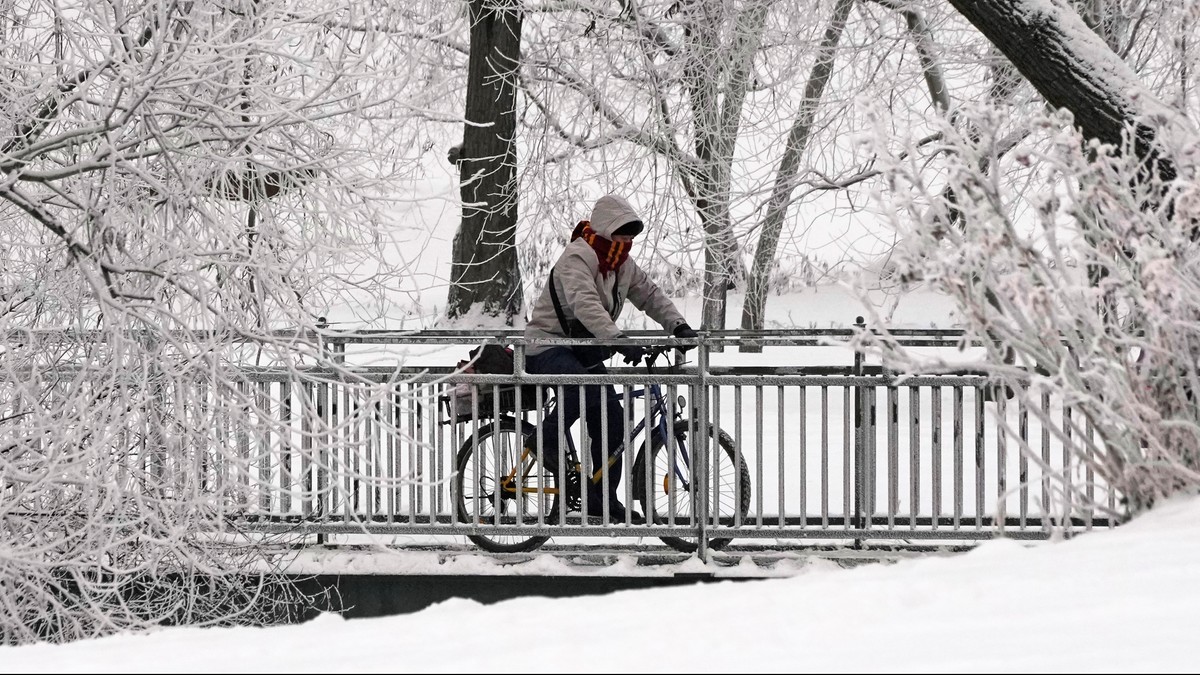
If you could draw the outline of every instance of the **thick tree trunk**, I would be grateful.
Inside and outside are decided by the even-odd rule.
[[[515,103],[523,16],[518,1],[470,0],[471,28],[464,138],[459,159],[462,220],[453,243],[451,277],[447,313],[450,318],[465,316],[477,305],[485,315],[503,317],[509,326],[522,311],[522,282],[515,249],[517,212],[515,137],[516,129]]]
[[[726,325],[728,291],[746,277],[733,228],[730,200],[730,185],[733,157],[741,122],[742,111],[752,78],[752,66],[760,44],[771,0],[761,0],[743,5],[733,20],[733,30],[728,46],[723,46],[721,27],[727,23],[729,9],[721,0],[694,0],[687,6],[686,41],[689,58],[685,73],[694,119],[697,168],[690,172],[691,195],[705,233],[705,273],[701,327],[721,331]]]
[[[1147,177],[1155,173],[1166,181],[1175,177],[1176,171],[1172,162],[1161,155],[1156,138],[1162,127],[1152,128],[1146,122],[1153,116],[1157,125],[1174,122],[1179,117],[1154,97],[1128,65],[1092,30],[1066,0],[949,0],[951,4],[1000,50],[1051,105],[1071,111],[1077,126],[1085,136],[1121,148],[1125,133],[1134,132],[1133,151],[1146,162]]]

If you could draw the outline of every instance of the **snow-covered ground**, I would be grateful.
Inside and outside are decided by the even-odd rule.
[[[524,598],[488,605],[453,599],[412,614],[353,621],[326,614],[306,624],[267,628],[172,628],[145,635],[123,635],[65,645],[0,648],[3,672],[475,672],[498,668],[540,672],[879,671],[963,672],[998,671],[1196,672],[1195,609],[1200,600],[1200,497],[1177,499],[1124,526],[1060,542],[1024,544],[998,539],[965,554],[843,569],[831,565],[810,565],[794,577],[629,591],[568,599]]]

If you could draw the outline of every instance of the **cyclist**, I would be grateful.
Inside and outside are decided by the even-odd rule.
[[[526,371],[536,374],[606,374],[605,362],[616,350],[627,364],[638,364],[647,353],[642,346],[605,347],[603,341],[624,336],[615,323],[627,299],[679,339],[697,337],[675,305],[630,256],[633,240],[644,228],[643,221],[624,198],[609,193],[596,201],[589,220],[578,223],[570,241],[552,268],[544,291],[535,304],[523,335],[527,338],[595,337],[598,344],[585,346],[529,345]],[[609,454],[624,441],[624,413],[613,385],[583,387],[585,406],[583,414],[591,443],[590,452],[594,467],[604,466]],[[558,467],[559,414],[553,414],[539,426],[545,467],[560,477],[559,485],[565,485]],[[580,386],[564,386],[558,403],[566,431],[580,418]],[[609,471],[608,492],[609,515],[614,522],[626,521],[626,509],[617,497],[622,465],[619,459]],[[600,486],[586,481],[588,514],[602,515],[603,495]],[[635,513],[630,522],[643,522],[643,518]]]

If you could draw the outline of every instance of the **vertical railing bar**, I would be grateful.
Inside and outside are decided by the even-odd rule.
[[[931,506],[932,513],[931,524],[933,531],[938,529],[941,515],[942,477],[942,448],[944,432],[942,424],[942,387],[934,384],[931,388],[932,425],[931,432],[932,455]]]
[[[316,477],[314,497],[317,519],[326,522],[331,512],[332,496],[328,480],[332,464],[330,460],[332,430],[336,428],[333,422],[335,414],[332,408],[333,396],[330,390],[330,384],[323,380],[318,383],[318,392],[320,419],[320,431],[317,437],[317,455],[314,462]],[[324,543],[325,539],[324,535],[318,534],[318,541]]]
[[[1005,429],[1007,417],[1007,400],[1003,392],[993,388],[995,395],[997,426],[996,430],[997,446],[997,510],[996,522],[999,533],[1004,534],[1007,516],[1007,434]]]
[[[364,429],[363,446],[365,450],[366,498],[365,519],[368,523],[373,522],[377,515],[382,509],[381,497],[382,475],[381,463],[383,438],[382,428],[386,397],[381,401],[380,396],[381,388],[377,389],[372,387],[367,389],[364,393],[365,412],[363,421]]]
[[[320,420],[320,410],[318,401],[315,416],[313,405],[316,394],[315,388],[310,381],[304,380],[301,384],[302,392],[301,425],[302,429],[301,442],[301,494],[300,492],[302,513],[307,519],[314,514],[315,508],[312,489],[313,485],[314,457],[314,418]]]
[[[673,493],[674,487],[679,480],[675,473],[675,469],[679,452],[674,433],[669,428],[668,432],[666,462],[664,469],[665,478],[667,505],[667,524],[673,528],[676,524],[676,505]],[[695,396],[700,390],[698,385],[690,385],[689,390],[689,398],[688,403],[691,408],[687,413],[688,437],[691,441],[692,449],[692,463],[696,461],[696,447],[698,442],[698,418]],[[694,487],[691,482],[693,477],[689,474],[686,478],[688,485]]]
[[[985,512],[986,476],[985,465],[984,420],[983,407],[983,388],[980,384],[974,388],[975,413],[974,417],[975,427],[974,441],[975,445],[975,463],[976,471],[975,488],[976,500],[975,527],[977,531],[982,529]]]
[[[764,423],[763,425],[765,407],[764,394],[764,387],[760,384],[755,386],[755,402],[756,406],[755,431],[756,438],[755,467],[755,481],[754,486],[756,505],[756,527],[760,529],[763,527],[764,509],[764,502],[763,489],[765,485],[764,472]]]
[[[855,431],[853,427],[853,417],[855,410],[852,399],[854,387],[850,386],[843,386],[843,492],[843,511],[844,529],[850,530],[853,526],[853,491],[854,469],[851,463],[854,451],[853,444]]]
[[[1094,442],[1094,429],[1091,416],[1085,416],[1085,437],[1083,445],[1087,460],[1085,464],[1086,468],[1085,477],[1085,492],[1087,504],[1084,514],[1085,522],[1085,530],[1093,530],[1093,525],[1095,498],[1095,482],[1093,440]]]
[[[423,451],[428,447],[423,428],[427,424],[430,430],[436,428],[436,406],[427,404],[419,407],[418,402],[422,401],[424,385],[413,383],[409,387],[409,393],[413,397],[411,405],[414,409],[414,418],[416,422],[413,432],[412,442],[417,456],[417,466],[415,479],[418,493],[416,512],[422,517],[432,503],[432,484],[428,477],[432,467],[427,465],[427,454]],[[427,412],[423,422],[420,413]]]
[[[379,516],[382,509],[382,502],[380,492],[382,481],[382,469],[380,465],[382,455],[384,400],[382,400],[382,387],[377,387],[372,384],[364,385],[362,395],[363,399],[362,444],[366,495],[365,499],[364,520],[369,523]]]
[[[1108,522],[1108,529],[1115,527],[1118,519],[1115,514],[1117,514],[1117,504],[1114,485],[1110,482],[1106,481],[1105,485],[1105,489],[1107,497],[1107,504],[1110,515],[1107,520]],[[1095,441],[1094,437],[1090,440]]]
[[[1019,530],[1024,532],[1027,528],[1029,494],[1028,471],[1028,455],[1027,451],[1029,447],[1028,410],[1027,400],[1023,395],[1018,401],[1018,430],[1019,442],[1018,461],[1019,483]]]
[[[807,498],[808,494],[807,487],[807,387],[801,385],[798,389],[799,399],[798,407],[799,411],[799,512],[800,529],[805,529],[807,525]]]
[[[888,441],[888,530],[895,530],[896,524],[896,512],[900,507],[900,496],[895,493],[900,491],[900,469],[898,465],[900,461],[900,418],[900,403],[898,393],[894,384],[889,382],[884,391],[887,395],[887,402],[883,422],[887,427]]]
[[[472,474],[472,479],[477,486],[480,482],[481,467],[486,464],[486,458],[482,457],[486,451],[480,447],[479,436],[479,391],[477,386],[469,386],[471,419],[470,424],[470,434]],[[482,524],[484,520],[481,516],[484,503],[484,499],[481,495],[478,486],[471,490],[473,506],[470,512],[473,516],[472,521],[469,525],[474,528]],[[403,475],[403,467],[401,466],[397,475]],[[402,462],[403,454],[402,449],[398,454]],[[401,491],[400,498],[402,503],[403,495]]]
[[[1064,398],[1063,405],[1063,494],[1067,502],[1065,506],[1065,525],[1069,530],[1073,530],[1074,526],[1075,499],[1073,493],[1073,482],[1071,473],[1072,469],[1071,463],[1072,439],[1071,420],[1072,414],[1067,402]]]
[[[864,473],[865,477],[864,494],[866,523],[874,525],[874,518],[878,510],[878,437],[880,432],[878,416],[879,406],[878,394],[879,386],[871,386],[866,388],[867,412],[866,424],[867,428],[865,443],[865,462]]]
[[[397,522],[398,508],[401,497],[400,448],[398,448],[400,427],[399,419],[403,396],[401,383],[387,389],[385,417],[386,421],[387,477],[389,489],[387,491],[387,523]],[[453,386],[450,386],[451,394],[449,413],[452,420],[456,414]],[[441,430],[437,432],[440,439]],[[451,518],[452,523],[458,519]]]
[[[784,529],[787,515],[785,493],[786,484],[785,477],[785,412],[785,390],[784,386],[777,386],[777,404],[776,408],[777,426],[777,497],[778,529]]]
[[[591,480],[596,468],[592,466],[591,441],[586,422],[587,400],[587,391],[585,385],[578,385],[580,418],[579,423],[580,444],[578,450],[579,458],[581,465],[581,479],[582,517],[581,522],[586,525],[590,516],[598,515],[590,512],[588,495],[591,489]]]
[[[1041,511],[1044,531],[1049,532],[1053,522],[1050,500],[1051,472],[1050,466],[1051,456],[1051,436],[1048,422],[1051,418],[1051,411],[1049,390],[1042,391],[1041,400],[1042,415],[1040,424],[1041,428],[1041,453],[1042,457],[1041,480]]]
[[[704,488],[707,484],[706,475],[710,454],[718,451],[717,436],[713,428],[713,433],[709,433],[709,429],[716,426],[716,421],[712,417],[708,380],[709,360],[709,345],[702,339],[698,345],[697,368],[698,381],[697,391],[701,394],[698,409],[696,433],[692,438],[699,438],[698,442],[693,442],[692,485],[700,488],[697,494],[692,495],[693,501],[692,514],[707,514],[708,493]],[[701,559],[705,559],[708,553],[708,529],[706,519],[702,517],[693,517],[697,540],[696,555]],[[697,497],[700,505],[696,506]]]
[[[246,427],[250,424],[250,397],[251,383],[243,380],[237,382],[237,390],[239,395],[241,412],[237,425],[238,445],[237,478],[238,492],[237,501],[239,509],[247,509],[251,506],[248,502],[249,496],[249,476],[251,468],[251,456],[249,431]],[[140,454],[143,472],[148,471],[148,452],[143,444],[143,450]],[[143,434],[143,439],[148,438],[149,429],[147,433]]]
[[[418,521],[418,516],[422,509],[421,504],[421,493],[424,489],[425,477],[421,460],[420,433],[418,429],[420,421],[418,409],[418,386],[414,381],[402,385],[404,393],[403,406],[402,410],[407,412],[407,427],[401,438],[405,440],[408,450],[408,471],[410,487],[409,514],[409,525],[415,525]]]
[[[601,462],[599,467],[594,467],[593,471],[599,470],[600,474],[601,508],[601,516],[603,524],[607,526],[611,521],[611,505],[609,501],[609,486],[610,482],[609,471],[611,459],[609,449],[611,440],[608,425],[609,416],[608,411],[608,386],[602,384],[598,389],[597,396],[600,415],[600,434]]]
[[[341,404],[338,409],[338,421],[336,438],[340,438],[342,459],[337,469],[342,473],[342,490],[341,501],[344,523],[350,523],[356,514],[359,478],[357,471],[357,455],[354,439],[356,427],[354,420],[354,413],[351,408],[350,386],[348,381],[341,381],[340,386],[340,394]]]
[[[558,501],[565,503],[567,497],[566,482],[557,480],[553,473],[546,470],[544,447],[544,436],[540,433],[534,433],[534,437],[528,440],[533,443],[533,448],[537,470],[537,479],[538,526],[546,526],[548,517],[553,518],[555,514],[547,513],[546,484],[548,478],[554,481],[554,487],[557,491]],[[534,389],[534,412],[535,424],[540,427],[542,423],[540,416],[544,408],[545,400],[545,388],[541,385],[536,385]],[[562,471],[557,473],[565,475]]]
[[[571,471],[575,471],[576,467],[567,465],[566,454],[566,431],[564,427],[565,413],[563,404],[564,398],[565,385],[561,384],[554,385],[555,393],[555,414],[557,418],[557,428],[558,439],[556,451],[558,455],[558,461],[557,465],[559,474],[565,478]],[[560,510],[558,522],[565,525],[568,511],[565,499],[559,499]],[[582,472],[580,472],[580,480],[581,500],[586,501],[585,495],[581,492],[585,489]]]
[[[743,403],[743,390],[741,386],[734,386],[734,424],[735,476],[740,476],[740,468],[742,459],[743,437],[742,431]],[[740,527],[743,523],[741,511],[736,507],[742,503],[743,486],[739,480],[735,480],[734,489],[734,502],[735,506],[733,523],[735,527]]]
[[[713,385],[710,417],[713,421],[711,452],[708,453],[708,463],[707,467],[711,476],[712,491],[705,502],[711,514],[713,527],[719,526],[721,492],[720,491],[720,465],[723,459],[723,452],[719,444],[719,422],[721,418],[721,390],[719,385]]]
[[[201,434],[196,447],[195,462],[194,468],[197,480],[196,487],[200,492],[209,492],[212,488],[208,473],[211,463],[210,455],[214,452],[211,443],[211,439],[208,435],[208,429],[211,428],[209,398],[209,387],[204,381],[197,382],[197,413]],[[124,462],[118,461],[116,465],[116,471],[121,472],[124,466]]]
[[[657,487],[653,478],[654,464],[654,435],[656,430],[651,424],[651,399],[650,392],[648,388],[643,390],[642,403],[642,419],[646,421],[641,452],[643,459],[642,493],[645,497],[644,506],[644,514],[647,526],[657,521]],[[672,448],[675,444],[673,424],[676,417],[676,390],[673,386],[668,388],[666,419],[661,420],[666,436],[662,440],[661,452],[667,464],[667,476],[670,476],[670,459],[672,455]],[[669,501],[670,493],[666,492],[665,496]]]
[[[442,384],[432,383],[427,386],[430,399],[430,525],[437,524],[439,515],[442,511],[442,448],[445,441],[446,426],[450,426],[450,435],[454,434],[456,413],[452,399],[449,410],[446,414],[449,418],[450,425],[439,423],[440,411],[438,407],[447,388]],[[395,489],[397,475],[395,469],[396,456],[393,437],[395,427],[392,421],[396,408],[395,402],[398,388],[388,388],[388,485]],[[395,522],[395,506],[391,502],[393,493],[388,489],[388,522]],[[453,522],[457,519],[451,514],[449,521]]]
[[[623,487],[623,501],[626,507],[625,525],[631,526],[634,503],[634,496],[633,487],[634,479],[632,475],[634,454],[631,433],[631,428],[634,404],[631,393],[632,385],[626,384],[621,386],[622,433],[621,446],[623,458],[620,482]],[[649,398],[649,382],[646,383],[644,398]],[[647,436],[652,430],[647,427]]]
[[[913,386],[910,390],[909,408],[910,406],[909,461],[910,483],[910,529],[915,531],[920,508],[920,493],[921,471],[920,454],[921,450],[920,441],[920,399],[921,387]]]
[[[500,482],[505,473],[504,459],[507,448],[504,447],[504,434],[499,433],[501,416],[500,405],[500,385],[496,384],[489,385],[491,393],[492,421],[494,432],[492,436],[494,451],[494,500],[495,506],[494,523],[497,527],[502,526],[503,495]],[[408,456],[409,462],[405,469],[406,475],[411,469],[411,456]],[[520,501],[514,499],[514,503]]]
[[[227,468],[229,463],[228,446],[230,438],[228,400],[226,388],[215,381],[210,390],[212,402],[215,429],[216,449],[214,453],[212,471],[215,484],[214,488],[219,491],[221,508],[228,508],[229,490]],[[120,462],[119,470],[123,483],[130,471],[128,460]],[[128,426],[122,426],[122,447],[128,447]]]
[[[964,505],[964,450],[964,405],[964,385],[954,385],[953,390],[953,461],[954,485],[953,529],[958,531],[961,527]]]
[[[254,387],[255,392],[256,424],[257,428],[255,454],[257,456],[258,472],[257,476],[259,497],[258,501],[260,510],[267,515],[271,512],[272,490],[271,416],[269,381],[257,381]]]
[[[358,387],[344,381],[343,386],[343,417],[344,435],[347,439],[345,453],[350,474],[353,478],[349,515],[346,521],[350,522],[360,517],[364,499],[363,440],[363,423],[362,392]]]
[[[822,529],[829,529],[830,474],[829,459],[829,433],[830,419],[828,385],[821,385],[821,459],[822,491]]]
[[[888,458],[887,462],[888,472],[888,508],[887,519],[889,532],[895,530],[895,518],[899,509],[898,463],[899,408],[899,388],[890,384],[887,388],[887,407],[886,420],[887,426]]]
[[[290,514],[292,507],[292,493],[294,486],[292,470],[292,457],[294,449],[294,444],[292,412],[292,388],[290,379],[285,379],[280,382],[281,424],[281,495],[280,511],[284,514]]]

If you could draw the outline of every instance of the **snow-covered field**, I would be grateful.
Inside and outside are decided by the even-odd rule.
[[[470,600],[450,600],[410,615],[350,620],[326,614],[307,624],[268,628],[166,629],[147,635],[125,635],[64,645],[0,648],[3,672],[472,672],[510,668],[525,672],[810,672],[814,671],[1025,672],[1196,672],[1195,616],[1200,597],[1200,497],[1177,499],[1122,527],[1060,542],[1025,544],[1004,540],[988,542],[970,553],[846,569],[812,564],[794,577],[632,591],[567,599],[525,598],[485,606]]]

